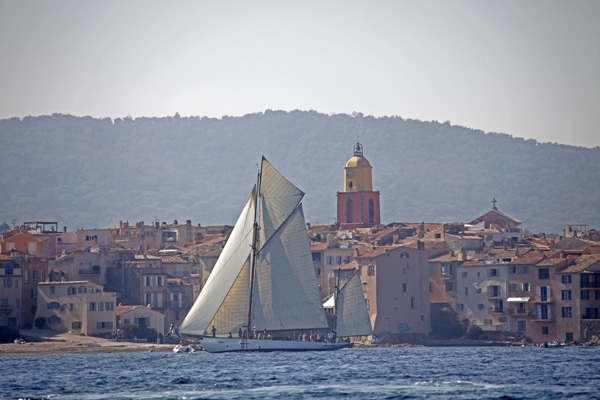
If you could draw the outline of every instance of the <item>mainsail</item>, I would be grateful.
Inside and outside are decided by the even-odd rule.
[[[230,236],[205,285],[190,311],[178,326],[178,332],[183,335],[200,337],[207,333],[213,325],[218,326],[222,332],[236,332],[244,324],[249,304],[250,259],[252,251],[252,243],[256,203],[256,195],[254,189],[247,200],[240,216],[232,231]]]
[[[337,318],[336,327],[338,337],[344,337],[368,335],[372,333],[371,325],[361,283],[359,271],[357,270],[339,291],[337,296],[336,313]]]
[[[270,331],[324,329],[328,327],[313,266],[301,201],[305,194],[285,178],[263,157],[257,187],[250,195],[225,247],[204,287],[191,310],[178,327],[178,332],[183,336],[206,336],[213,325],[218,328],[218,333],[237,332],[241,328],[256,327],[260,330],[266,329]]]

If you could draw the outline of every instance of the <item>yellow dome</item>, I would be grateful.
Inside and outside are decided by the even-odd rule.
[[[371,166],[369,162],[366,158],[359,156],[353,156],[353,157],[349,159],[346,165],[346,168],[361,167],[371,167]]]

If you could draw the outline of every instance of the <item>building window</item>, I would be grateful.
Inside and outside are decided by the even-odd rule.
[[[433,265],[429,265],[429,274],[431,275],[435,274],[435,266]]]
[[[484,308],[484,304],[478,304],[477,307],[479,310],[483,310]]]
[[[24,283],[27,284],[29,283],[29,271],[24,271]]]
[[[542,335],[548,335],[549,333],[549,328],[546,326],[545,326],[541,328],[541,331]]]
[[[429,292],[432,293],[434,292],[434,287],[432,282],[429,282]]]
[[[37,288],[31,288],[30,293],[30,297],[33,299],[37,299]]]
[[[495,268],[492,268],[487,270],[487,276],[490,277],[495,277],[500,275],[499,272],[499,270]]]
[[[149,276],[145,276],[145,286],[152,286],[151,279],[153,277]]]
[[[448,292],[452,292],[453,290],[453,282],[446,282],[445,285],[445,291]]]
[[[410,300],[409,308],[414,309],[417,307],[416,304],[416,299],[415,297],[411,297]]]
[[[461,272],[461,278],[466,278],[468,277],[468,273],[466,272]]]
[[[89,311],[95,311],[96,309],[96,303],[94,302],[90,302],[89,305]]]
[[[87,293],[87,287],[83,286],[80,286],[78,289],[78,293]]]
[[[97,329],[112,329],[113,327],[113,323],[111,322],[97,322]]]
[[[98,302],[98,311],[104,311],[104,302]]]
[[[572,318],[572,308],[570,307],[562,307],[562,317],[565,318]]]
[[[407,284],[405,283],[402,284],[402,289],[405,294],[407,291]]]
[[[69,311],[73,311],[74,309],[74,305],[73,303],[69,303],[68,307]]]
[[[35,271],[32,271],[32,283],[37,283],[37,271],[33,270]]]
[[[522,286],[522,291],[525,292],[530,292],[531,289],[531,285],[528,283],[523,283]]]
[[[468,292],[468,287],[465,287],[464,290],[464,294],[466,295],[470,294]]]
[[[327,256],[326,261],[327,265],[332,265],[333,263],[333,256]]]
[[[464,309],[464,304],[461,303],[457,305],[457,309],[460,311],[463,311]]]
[[[453,272],[452,265],[450,264],[442,264],[441,267],[441,272],[442,276],[452,276]]]
[[[561,292],[562,300],[571,300],[571,290],[562,290]]]
[[[72,330],[81,330],[82,324],[82,322],[80,321],[73,321],[71,325],[72,326]]]
[[[509,269],[509,273],[513,275],[519,273],[519,267],[517,266],[510,266]]]
[[[373,264],[369,264],[367,270],[367,275],[372,276],[376,275],[375,274],[375,266]]]
[[[519,332],[523,332],[527,331],[527,321],[525,320],[518,320],[517,323],[517,329]]]
[[[521,266],[521,274],[525,274],[529,273],[529,266],[525,265],[523,266]]]
[[[538,273],[538,279],[549,279],[550,275],[549,272],[549,268],[539,268]]]
[[[500,286],[494,285],[490,285],[492,286],[488,286],[487,291],[488,297],[500,297],[501,293]]]
[[[342,256],[336,256],[336,263],[337,265],[341,265],[342,263]]]
[[[584,291],[581,291],[581,300],[590,300],[590,292],[586,290],[582,290]]]
[[[50,286],[49,288],[50,294],[55,294],[55,288],[54,286]]]
[[[509,284],[508,289],[509,287],[509,292],[512,293],[516,293],[517,291],[517,284],[515,283],[511,283],[513,284]]]
[[[562,275],[561,278],[561,283],[566,284],[570,284],[572,279],[571,276],[572,275]]]

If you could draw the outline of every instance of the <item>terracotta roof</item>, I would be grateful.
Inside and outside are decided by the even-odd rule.
[[[368,249],[365,253],[355,257],[356,258],[360,259],[365,258],[373,258],[381,255],[386,253],[387,251],[396,249],[401,248],[407,246],[395,245],[391,245],[389,246],[378,246],[374,248]]]
[[[116,308],[116,315],[119,316],[139,308],[143,308],[145,309],[148,308],[141,305],[134,305],[128,306],[118,305]]]
[[[162,257],[161,257],[163,264],[168,263],[188,263],[191,261],[187,260],[186,260],[179,256],[164,256]]]
[[[319,242],[317,243],[311,243],[310,246],[310,250],[313,251],[322,251],[327,249],[328,248],[328,244],[326,243]]]
[[[206,235],[197,243],[200,244],[207,245],[221,243],[225,242],[227,240],[227,236],[226,235],[218,234],[212,234],[210,235]]]
[[[561,271],[563,273],[570,273],[583,272],[590,267],[597,264],[598,270],[600,270],[600,255],[597,254],[593,255],[584,255],[580,256],[575,260],[574,264]]]

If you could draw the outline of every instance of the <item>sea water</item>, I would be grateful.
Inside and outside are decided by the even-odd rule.
[[[60,399],[350,399],[600,399],[600,348],[579,346],[547,349],[535,347],[452,347],[358,348],[327,352],[288,353],[284,352],[212,354],[203,352],[178,354],[165,352],[0,357],[0,399],[33,398]]]

